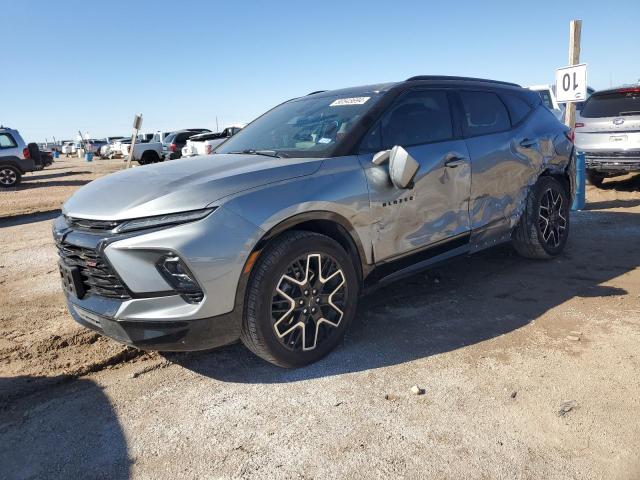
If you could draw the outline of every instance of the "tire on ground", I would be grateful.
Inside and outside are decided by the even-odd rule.
[[[150,151],[148,150],[143,153],[142,158],[137,162],[141,165],[144,165],[152,163],[155,163],[159,161],[159,157],[154,151]]]
[[[359,292],[359,283],[356,270],[350,257],[340,244],[327,236],[307,231],[288,231],[273,239],[262,251],[251,273],[246,292],[241,339],[245,346],[261,358],[276,365],[287,368],[300,367],[314,362],[325,356],[339,344],[355,314]],[[311,350],[301,351],[293,351],[285,347],[277,337],[272,319],[271,308],[276,289],[285,271],[295,260],[313,253],[318,253],[331,256],[342,270],[345,281],[345,304],[340,322],[324,341]]]
[[[569,235],[570,220],[569,215],[570,206],[569,196],[564,185],[555,178],[550,176],[541,176],[530,191],[524,211],[513,233],[512,240],[513,245],[517,252],[524,257],[536,259],[549,259],[561,253],[565,246]],[[540,216],[543,197],[550,189],[561,197],[562,206],[561,211],[562,215],[566,220],[566,225],[563,231],[558,245],[550,245],[544,238],[544,233],[541,225]]]
[[[21,173],[16,167],[9,165],[0,165],[0,188],[11,188],[17,186],[21,181]]]

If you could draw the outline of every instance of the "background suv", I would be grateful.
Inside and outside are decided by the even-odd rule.
[[[361,290],[406,276],[441,261],[511,241],[519,253],[530,258],[547,259],[559,254],[567,243],[574,174],[573,148],[568,131],[541,102],[539,95],[513,84],[467,78],[418,76],[406,81],[309,94],[278,105],[219,146],[213,155],[125,170],[94,181],[75,192],[54,224],[54,236],[60,252],[60,270],[70,312],[78,322],[125,343],[147,349],[188,350],[208,348],[240,340],[256,354],[277,365],[294,368],[317,360],[338,345],[354,315]]]
[[[576,148],[585,153],[587,172],[587,177],[594,186],[601,186],[605,178],[618,175],[623,175],[630,172],[640,172],[640,85],[634,85],[596,92],[587,100],[581,112],[581,116],[576,122]]]
[[[32,158],[32,153],[39,153],[37,146],[35,144],[27,146],[17,130],[12,129],[0,126],[0,188],[8,188],[13,187],[19,184],[23,174],[36,170],[38,166],[37,159]]]
[[[211,133],[210,129],[187,129],[174,132],[166,137],[163,141],[163,154],[165,160],[172,160],[181,158],[183,148],[186,144],[189,138],[195,135],[205,133]]]

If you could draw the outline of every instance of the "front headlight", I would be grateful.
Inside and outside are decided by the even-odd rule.
[[[206,217],[216,209],[216,207],[204,209],[149,217],[140,218],[126,221],[119,225],[115,230],[116,233],[121,233],[144,229],[181,224],[199,220]]]

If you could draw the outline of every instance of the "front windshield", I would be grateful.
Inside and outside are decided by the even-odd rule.
[[[305,97],[287,102],[271,110],[231,137],[217,149],[215,153],[247,153],[265,151],[271,151],[282,157],[298,157],[319,158],[331,156],[336,146],[359,120],[379,99],[380,95],[375,93],[368,93],[361,96],[353,96]]]

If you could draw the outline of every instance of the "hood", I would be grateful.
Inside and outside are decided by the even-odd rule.
[[[111,174],[93,181],[79,189],[63,206],[63,214],[73,217],[100,220],[117,220],[143,217],[199,209],[230,195],[267,184],[313,174],[321,165],[322,159],[308,159],[274,158],[256,155],[217,154],[210,156],[199,156],[138,167]]]

